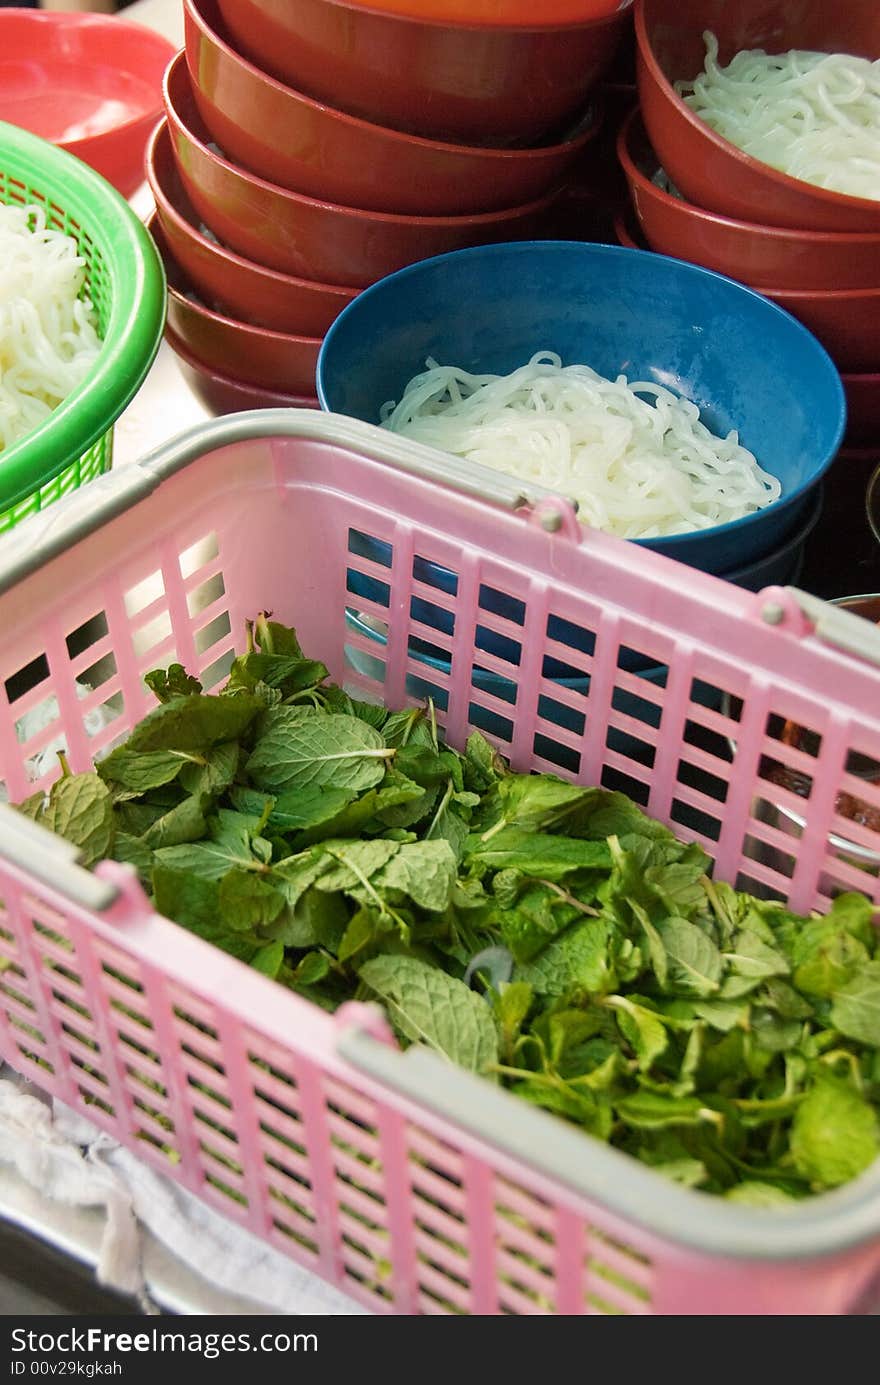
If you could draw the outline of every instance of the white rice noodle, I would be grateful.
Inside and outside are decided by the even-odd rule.
[[[544,350],[509,375],[477,375],[427,359],[427,370],[409,382],[399,403],[387,403],[381,410],[382,426],[452,454],[548,488],[577,502],[583,523],[628,539],[652,538],[703,529],[743,517],[771,503],[782,494],[778,480],[761,469],[752,453],[740,445],[735,430],[722,439],[712,434],[700,420],[696,404],[651,381],[629,383],[623,374],[612,382],[583,364],[563,366],[559,355]]]
[[[85,276],[85,263],[72,236],[46,227],[45,211],[39,206],[0,206],[0,452],[42,422],[84,378],[98,357],[100,347],[91,302],[80,296]]]
[[[880,199],[880,58],[874,61],[846,54],[794,50],[771,55],[760,49],[738,51],[726,67],[718,66],[718,43],[713,32],[703,33],[707,51],[703,70],[693,82],[676,81],[674,88],[692,110],[725,139],[753,157],[790,176],[836,192],[867,199]]]

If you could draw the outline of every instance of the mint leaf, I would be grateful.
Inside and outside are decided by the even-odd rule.
[[[64,776],[53,784],[47,804],[41,819],[42,824],[79,847],[83,865],[89,867],[110,855],[115,828],[112,797],[107,787],[94,772]]]
[[[320,684],[328,677],[328,670],[324,664],[293,655],[261,653],[247,654],[236,658],[230,670],[227,688],[232,689],[242,689],[253,691],[261,684],[281,691],[283,697],[292,697],[297,693]]]
[[[349,905],[342,894],[326,894],[310,886],[300,896],[292,907],[288,903],[285,910],[274,923],[263,928],[263,935],[280,939],[287,947],[302,948],[321,946],[336,955],[349,923]],[[287,897],[286,882],[277,882],[273,871],[266,878]]]
[[[495,796],[500,812],[500,819],[505,825],[522,827],[535,831],[549,831],[562,823],[587,801],[593,791],[546,774],[538,775],[510,774],[496,782]]]
[[[726,1033],[736,1028],[746,1028],[749,1017],[749,1005],[745,1003],[717,998],[696,1002],[693,1007],[695,1015],[720,1032]]]
[[[236,932],[255,932],[273,923],[285,906],[285,896],[266,879],[247,871],[232,869],[221,880],[219,886],[219,907],[223,922]]]
[[[610,851],[605,843],[570,838],[566,836],[538,833],[519,827],[505,827],[487,841],[473,835],[469,838],[467,851],[471,858],[495,869],[516,869],[545,879],[560,880],[572,871],[585,869],[608,870],[611,863]]]
[[[143,835],[143,842],[146,847],[153,849],[180,845],[186,843],[198,841],[206,835],[207,827],[204,811],[210,800],[205,796],[189,797],[165,813],[153,823]]]
[[[519,1097],[561,1116],[581,1126],[584,1130],[600,1139],[607,1139],[612,1129],[613,1119],[611,1104],[605,1093],[597,1093],[580,1086],[576,1088],[557,1076],[545,1077],[531,1076],[516,1084],[514,1090]]]
[[[352,890],[363,885],[364,879],[368,880],[384,867],[387,863],[401,848],[399,843],[380,838],[373,840],[339,841],[332,839],[321,844],[321,849],[327,863],[316,883],[320,890],[329,891]]]
[[[311,785],[283,792],[276,796],[270,810],[267,826],[282,833],[298,832],[332,822],[356,796],[356,790]]]
[[[483,792],[488,789],[507,772],[507,767],[501,756],[479,731],[475,731],[470,734],[466,743],[463,770],[466,787],[477,792]]]
[[[359,970],[359,978],[386,1006],[395,1028],[408,1040],[424,1043],[448,1059],[471,1071],[483,1072],[498,1059],[498,1037],[491,1010],[482,998],[461,982],[434,967],[405,956],[379,956],[365,963]]]
[[[185,761],[179,779],[180,786],[188,793],[195,795],[205,794],[218,795],[232,784],[238,768],[240,753],[239,741],[221,742],[201,755]]]
[[[155,709],[134,728],[124,748],[141,752],[168,750],[191,751],[202,750],[221,742],[240,739],[264,708],[261,700],[245,693],[230,697],[194,694],[187,696],[176,696]]]
[[[254,969],[275,980],[284,960],[284,946],[279,942],[271,942],[260,948],[250,960],[250,966]]]
[[[132,865],[136,871],[141,882],[145,887],[152,888],[153,852],[139,838],[118,829],[114,836],[112,847],[112,858],[118,862]]]
[[[327,795],[346,795],[347,802],[341,803],[333,815],[315,821],[304,828],[299,841],[309,843],[330,837],[355,837],[369,829],[373,832],[383,825],[390,810],[422,800],[424,796],[421,787],[389,770],[382,781],[356,798],[353,790],[325,789],[320,791]],[[311,790],[301,790],[294,793],[307,794]],[[284,793],[280,798],[287,801],[288,795]]]
[[[312,785],[359,790],[369,788],[383,779],[386,761],[396,753],[386,747],[380,733],[361,720],[340,714],[315,712],[291,723],[281,717],[288,709],[280,708],[268,714],[269,728],[261,737],[247,764],[247,771],[256,787],[273,791]]]
[[[832,1026],[847,1037],[876,1048],[880,1048],[880,960],[874,960],[864,964],[861,970],[834,993],[829,1018]]]
[[[615,1114],[627,1125],[641,1129],[657,1129],[670,1126],[700,1126],[711,1118],[712,1113],[708,1112],[699,1098],[694,1096],[674,1096],[645,1090],[614,1101]]]
[[[658,932],[667,956],[669,990],[699,997],[707,997],[717,993],[723,968],[722,957],[716,945],[704,930],[684,919],[669,918],[658,925]]]
[[[383,933],[383,927],[377,911],[363,906],[351,919],[339,944],[337,955],[339,962],[346,962]]]
[[[732,949],[724,954],[724,959],[736,973],[747,978],[759,978],[788,975],[790,969],[787,959],[779,952],[766,944],[756,932],[742,928],[736,935]]]
[[[175,751],[164,750],[143,753],[132,750],[124,744],[113,751],[95,766],[102,780],[140,794],[173,781],[180,773],[186,763],[185,757]]]
[[[41,789],[13,807],[19,812],[35,821],[39,821],[42,819],[47,800],[45,793]]]
[[[202,693],[202,686],[198,679],[188,674],[181,664],[174,662],[166,670],[158,669],[147,673],[144,678],[145,683],[162,704],[174,697]]]
[[[517,966],[513,979],[526,983],[532,987],[536,995],[554,998],[570,997],[577,994],[600,995],[614,988],[615,979],[608,962],[609,929],[606,921],[600,918],[587,920],[570,928],[559,938],[551,942],[535,960]]]
[[[261,943],[245,934],[229,929],[219,915],[219,883],[187,870],[180,871],[171,869],[157,861],[154,865],[153,874],[154,903],[158,912],[241,960],[248,963],[259,949]]]
[[[815,1190],[836,1187],[855,1177],[870,1165],[880,1150],[880,1137],[876,1112],[850,1085],[831,1077],[823,1077],[807,1094],[795,1113],[791,1134],[791,1152],[796,1168]]]
[[[262,838],[256,837],[252,831],[252,820],[242,814],[223,810],[207,823],[213,839],[208,842],[193,842],[180,846],[163,846],[155,853],[158,863],[177,871],[194,871],[208,879],[219,879],[235,867],[245,870],[262,871],[266,864],[266,851],[262,844]]]
[[[444,911],[449,905],[452,890],[457,874],[457,861],[448,842],[441,840],[403,844],[381,869],[373,882],[378,890],[396,892],[406,895],[420,908],[434,912]]]
[[[726,1200],[750,1207],[769,1208],[777,1206],[792,1206],[794,1199],[776,1185],[754,1180],[747,1180],[728,1189],[725,1193]]]
[[[303,654],[295,630],[283,624],[270,620],[268,613],[261,612],[254,625],[254,633],[256,642],[262,651],[268,654],[287,655],[299,658]]]
[[[618,1026],[624,1039],[632,1050],[642,1071],[648,1071],[656,1059],[666,1051],[668,1040],[664,1025],[652,1011],[621,995],[606,996],[604,1003],[614,1008]]]
[[[312,986],[317,984],[329,974],[330,964],[326,956],[318,951],[311,951],[302,958],[295,969],[293,979],[297,986]]]

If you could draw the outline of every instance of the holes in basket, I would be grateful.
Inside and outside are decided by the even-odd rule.
[[[132,632],[132,642],[135,655],[140,658],[172,635],[172,625],[170,615],[167,611],[162,611]]]
[[[651,1260],[633,1247],[594,1228],[587,1228],[587,1250],[584,1261],[586,1273],[584,1299],[588,1313],[611,1315],[642,1315],[650,1311],[653,1283],[653,1265]]]
[[[194,542],[179,554],[178,563],[181,577],[185,580],[219,556],[219,544],[216,532],[212,531]]]
[[[207,608],[222,598],[226,592],[225,583],[222,573],[218,572],[207,578],[187,593],[187,606],[190,616],[194,617]]]
[[[41,654],[5,679],[5,690],[9,702],[13,703],[48,679],[50,675],[49,665],[45,655]]]
[[[208,691],[222,683],[228,678],[235,655],[235,650],[231,648],[224,653],[217,659],[201,670],[199,677],[204,689]]]
[[[223,611],[194,634],[194,642],[197,653],[201,656],[218,644],[231,633],[231,623],[228,611]]]
[[[123,597],[126,612],[129,617],[135,616],[165,595],[165,586],[163,574],[159,569],[146,576],[133,586],[124,592]]]
[[[109,635],[109,628],[105,612],[101,610],[79,625],[67,635],[65,641],[69,658],[73,659]]]

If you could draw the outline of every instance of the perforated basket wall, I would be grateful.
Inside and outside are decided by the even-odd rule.
[[[177,658],[212,687],[224,678],[249,616],[268,606],[345,685],[397,705],[431,693],[453,744],[481,725],[519,767],[535,766],[624,789],[683,835],[704,842],[724,879],[821,909],[842,886],[880,899],[877,871],[832,846],[831,834],[880,851],[880,831],[839,814],[841,791],[880,814],[880,789],[853,773],[852,753],[880,766],[880,671],[817,640],[787,592],[752,595],[568,523],[548,534],[533,514],[505,512],[399,469],[420,465],[421,450],[335,418],[281,412],[213,423],[150,463],[129,489],[154,490],[129,508],[101,493],[118,515],[73,544],[83,509],[78,498],[40,545],[30,538],[0,574],[0,774],[12,801],[52,778],[52,748],[61,743],[80,770],[150,709],[143,672]],[[773,1234],[749,1256],[724,1241],[749,1213],[673,1186],[612,1150],[614,1179],[589,1181],[599,1152],[592,1142],[504,1093],[490,1093],[526,1132],[515,1145],[506,1116],[487,1130],[450,1116],[459,1075],[447,1066],[449,1091],[398,1092],[339,1052],[340,1022],[153,913],[123,868],[106,863],[90,878],[46,840],[29,859],[8,814],[0,826],[0,1055],[208,1203],[379,1311],[403,1313],[842,1313],[864,1301],[880,1261],[877,1181],[793,1220],[798,1236],[775,1254]],[[577,1188],[545,1171],[562,1133],[584,1140]],[[816,733],[806,750],[786,744],[779,729],[789,720]],[[648,1189],[653,1212],[626,1214],[629,1185]],[[799,794],[779,783],[778,765],[798,775]],[[778,825],[786,807],[806,826]]]

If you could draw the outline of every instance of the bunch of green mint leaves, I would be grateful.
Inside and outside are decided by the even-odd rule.
[[[754,1205],[776,1205],[843,1184],[867,1168],[880,1150],[880,952],[870,902],[858,893],[839,895],[827,915],[805,918],[710,879],[710,860],[698,845],[683,843],[622,794],[541,774],[516,774],[478,732],[460,753],[442,743],[431,706],[395,711],[351,698],[303,654],[294,631],[260,614],[220,694],[206,694],[179,664],[146,676],[159,704],[91,773],[69,774],[18,807],[78,845],[87,866],[107,857],[132,864],[159,912],[328,1010],[353,997],[380,1002],[404,1045],[416,1041],[638,1158],[679,1183]]]

